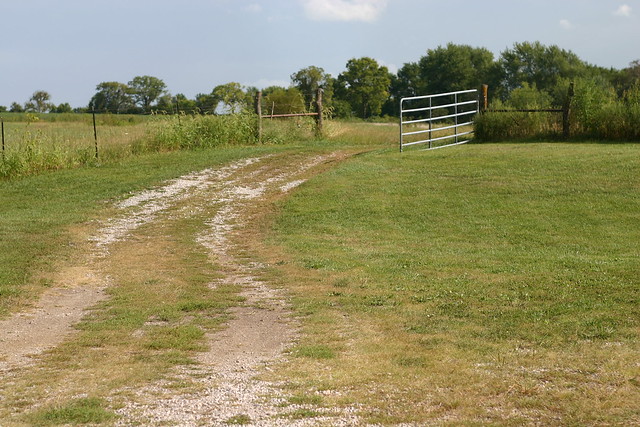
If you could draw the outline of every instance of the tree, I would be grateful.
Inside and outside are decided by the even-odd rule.
[[[55,106],[47,101],[51,100],[51,96],[47,91],[39,90],[34,92],[30,99],[25,105],[25,110],[39,113],[43,113],[49,111]]]
[[[189,99],[183,94],[180,93],[175,95],[174,102],[180,112],[185,112],[192,113],[196,108],[196,101]]]
[[[136,76],[128,83],[134,100],[145,112],[150,110],[151,105],[164,94],[167,88],[165,83],[161,79],[150,76]]]
[[[73,109],[69,103],[62,103],[52,109],[52,112],[59,113],[72,113]]]
[[[620,96],[624,96],[624,93],[631,89],[635,86],[640,82],[640,60],[635,60],[630,63],[628,67],[621,70],[616,75],[613,80],[619,95]]]
[[[399,116],[399,102],[404,97],[409,97],[413,96],[424,95],[420,88],[424,86],[420,81],[420,69],[418,63],[417,62],[406,63],[398,71],[397,75],[392,75],[390,89],[390,97],[383,106],[382,114]]]
[[[163,113],[170,113],[175,111],[174,98],[169,93],[165,93],[165,94],[159,97],[156,103],[155,107],[151,108],[155,111]]]
[[[129,110],[134,107],[133,100],[130,94],[130,88],[125,84],[117,82],[102,82],[96,86],[97,93],[93,96],[89,104],[89,109],[93,111],[119,113]]]
[[[495,70],[493,53],[484,48],[475,48],[468,45],[459,45],[450,43],[446,46],[428,50],[426,55],[421,58],[418,63],[418,75],[413,87],[417,94],[425,95],[480,88],[483,83],[491,84]],[[416,76],[411,75],[414,79]]]
[[[0,112],[7,112],[7,110],[8,110],[6,106],[1,106],[0,104]]]
[[[204,94],[200,93],[195,96],[195,105],[199,112],[203,114],[214,114],[216,108],[219,101],[214,98],[211,94]]]
[[[278,86],[271,86],[263,90],[263,114],[282,114],[299,113],[305,111],[305,104],[303,94],[295,87],[286,88]]]
[[[364,57],[362,58],[349,60],[346,65],[346,71],[340,74],[336,82],[336,96],[348,102],[359,117],[364,118],[380,114],[384,102],[389,96],[389,89],[391,82],[391,75],[386,66],[381,66],[372,58]]]
[[[10,107],[10,110],[8,111],[13,112],[20,113],[25,111],[24,107],[20,104],[16,102],[13,102]]]
[[[508,49],[503,52],[499,61],[501,72],[500,86],[503,92],[501,97],[506,98],[510,92],[526,83],[531,87],[535,87],[539,90],[552,94],[561,80],[571,80],[581,77],[585,77],[589,74],[597,71],[592,69],[576,55],[570,51],[562,49],[555,45],[545,46],[538,42],[525,42],[523,43],[516,43],[512,49]]]
[[[393,97],[399,99],[403,97],[418,96],[427,94],[420,92],[425,85],[420,79],[420,66],[414,62],[404,64],[402,68],[399,69],[397,75],[393,76],[390,89],[390,92]]]
[[[301,93],[308,108],[311,110],[313,106],[319,88],[323,89],[323,100],[325,104],[330,105],[333,92],[333,79],[330,74],[326,73],[323,68],[312,66],[308,66],[291,75],[291,79],[293,84]]]
[[[221,102],[223,105],[223,111],[231,113],[235,113],[240,112],[243,108],[247,107],[249,102],[241,84],[236,82],[231,82],[226,84],[216,86],[212,91],[211,95],[216,103],[216,109]]]

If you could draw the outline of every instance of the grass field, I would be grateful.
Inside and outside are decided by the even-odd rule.
[[[639,145],[561,144],[479,144],[444,150],[398,154],[385,151],[366,154],[307,184],[283,205],[270,237],[275,248],[283,248],[273,262],[282,266],[273,272],[296,297],[296,308],[305,318],[305,338],[293,352],[300,357],[282,373],[297,391],[335,389],[346,391],[330,403],[365,402],[371,406],[370,422],[534,423],[547,424],[625,424],[640,421],[639,311],[640,293],[640,159]]]
[[[299,402],[323,406],[342,405],[359,407],[366,421],[385,424],[402,422],[456,424],[628,425],[640,423],[639,306],[640,145],[634,144],[474,144],[440,150],[396,153],[396,127],[334,122],[326,128],[329,140],[298,145],[238,147],[146,154],[92,167],[69,169],[0,182],[0,317],[22,308],[50,286],[52,273],[80,251],[78,240],[96,220],[108,216],[112,200],[191,171],[221,165],[239,158],[277,152],[326,151],[355,146],[362,153],[301,185],[290,198],[260,212],[247,237],[254,250],[247,256],[271,265],[267,278],[289,291],[304,332],[289,361],[268,376],[286,381],[285,390]],[[175,270],[146,272],[141,265],[124,272],[107,310],[87,318],[77,336],[41,362],[40,369],[1,388],[0,415],[14,414],[59,388],[72,397],[80,390],[88,397],[69,401],[67,406],[45,409],[20,420],[55,425],[46,419],[110,421],[113,413],[105,410],[112,389],[155,379],[174,364],[186,364],[203,343],[196,310],[184,310],[185,304],[210,310],[215,322],[224,321],[224,308],[234,304],[235,290],[202,291],[212,272],[201,270],[201,258],[191,252],[196,243],[188,237],[196,225],[186,222],[177,230],[142,230],[136,243],[146,250],[162,249],[160,256],[170,256]],[[178,321],[176,330],[140,341],[131,338],[137,322],[155,311]],[[166,293],[140,291],[135,284],[151,281]],[[185,291],[176,301],[165,300],[175,282]],[[174,237],[149,246],[146,239],[160,238],[171,231]]]

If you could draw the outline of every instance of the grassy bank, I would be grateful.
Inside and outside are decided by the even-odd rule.
[[[401,155],[387,152],[364,155],[308,183],[282,206],[271,242],[286,249],[272,258],[283,286],[293,290],[298,313],[305,317],[305,336],[293,353],[295,362],[280,373],[290,379],[290,388],[310,397],[321,395],[325,405],[363,403],[370,405],[369,422],[407,422],[587,424],[637,422],[640,376],[638,368],[639,284],[640,203],[638,145],[556,144],[491,144]],[[322,390],[336,390],[341,393],[323,394]]]

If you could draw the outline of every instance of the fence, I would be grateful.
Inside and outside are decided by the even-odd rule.
[[[400,151],[409,146],[423,144],[428,144],[429,149],[446,147],[465,143],[470,141],[473,133],[473,126],[469,130],[464,128],[473,125],[472,116],[478,112],[479,108],[476,89],[430,95],[402,98],[400,102]],[[436,146],[432,145],[437,142],[452,140],[453,142]],[[416,138],[422,138],[425,134],[429,136],[425,139],[412,140]],[[406,131],[408,126],[413,128],[419,129]],[[413,107],[405,109],[405,105]],[[460,139],[468,136],[467,140]],[[427,125],[426,129],[420,127]]]
[[[258,142],[262,143],[262,120],[265,118],[287,118],[309,116],[314,116],[316,119],[316,133],[318,136],[322,136],[323,130],[323,90],[320,88],[317,89],[315,103],[316,111],[314,112],[291,113],[283,114],[274,114],[272,109],[271,114],[262,114],[262,92],[260,91],[256,94],[255,103],[255,112],[258,116],[257,135]]]
[[[98,136],[97,130],[96,117],[96,112],[91,112],[92,119],[93,135],[93,141],[94,145],[95,155],[94,154],[96,161],[99,157]],[[0,116],[0,131],[2,144],[1,149],[2,149],[1,154],[3,161],[5,158],[6,143],[5,130],[5,125],[4,118]]]
[[[488,109],[488,85],[482,85],[482,112],[505,113],[512,113],[516,112],[525,113],[562,113],[562,119],[563,137],[567,140],[570,136],[570,126],[571,104],[574,93],[574,83],[570,82],[565,102],[562,108],[530,109]]]

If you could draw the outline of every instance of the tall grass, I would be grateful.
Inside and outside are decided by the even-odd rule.
[[[217,116],[203,115],[195,115],[191,116],[185,115],[162,117],[153,122],[150,131],[150,137],[139,145],[147,149],[158,151],[197,148],[209,148],[221,146],[256,144],[256,117],[248,114],[234,114]]]
[[[593,139],[611,141],[640,141],[640,83],[627,91],[620,97],[610,88],[606,88],[591,80],[580,80],[575,82],[575,96],[571,99],[570,132],[573,139]],[[476,136],[478,140],[488,141],[521,139],[558,139],[563,136],[562,121],[562,113],[489,112],[477,116],[476,122]],[[532,87],[514,91],[511,98],[505,102],[497,101],[491,104],[491,109],[540,109],[551,108],[550,98]]]
[[[155,116],[139,118],[135,116],[105,115],[96,116],[98,141],[96,149],[91,115],[72,114],[51,116],[26,113],[11,115],[5,126],[6,147],[0,160],[0,179],[37,174],[44,171],[96,165],[108,163],[144,153],[258,144],[257,116],[247,113],[214,116],[206,115]],[[262,144],[279,144],[308,141],[316,139],[314,120],[307,118],[299,118],[290,120],[263,120]]]
[[[102,124],[98,125],[98,138],[99,158],[96,158],[96,149],[92,124],[84,121],[72,122],[45,122],[36,120],[29,122],[5,122],[5,146],[0,159],[0,178],[8,178],[36,174],[44,171],[71,168],[108,162],[128,156],[135,142],[144,138],[147,132],[147,125],[140,123],[126,126]]]

